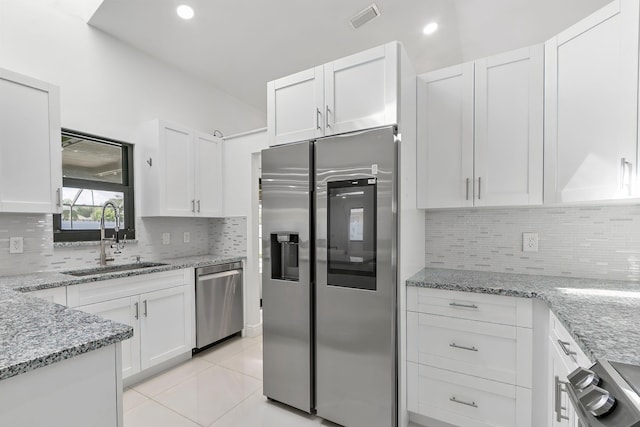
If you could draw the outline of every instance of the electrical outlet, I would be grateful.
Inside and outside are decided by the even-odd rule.
[[[183,235],[183,242],[186,243],[190,243],[190,232],[184,232]]]
[[[165,245],[169,245],[171,242],[171,234],[169,233],[162,233],[162,244]]]
[[[538,252],[538,234],[536,233],[523,233],[523,252]]]
[[[22,253],[23,253],[23,246],[24,244],[23,237],[10,237],[10,245],[9,252],[13,254]]]

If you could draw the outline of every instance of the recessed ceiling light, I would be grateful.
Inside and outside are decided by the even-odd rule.
[[[423,28],[423,32],[426,36],[427,35],[433,34],[438,28],[438,24],[435,22],[433,22],[428,24]]]
[[[176,10],[177,13],[180,18],[187,20],[191,19],[194,15],[194,11],[192,7],[187,5],[182,4],[184,5],[179,5]]]

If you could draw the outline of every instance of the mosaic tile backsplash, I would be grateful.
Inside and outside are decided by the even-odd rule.
[[[143,260],[149,260],[210,254],[233,255],[246,255],[246,218],[136,218],[136,242],[129,242],[116,257],[115,263],[120,264],[135,262],[138,255]],[[99,245],[54,247],[52,215],[36,214],[12,214],[0,213],[0,275],[10,275],[49,270],[58,271],[96,266],[99,262]],[[22,236],[24,240],[24,254],[9,254],[9,237]],[[167,246],[162,244],[162,233],[170,233],[170,242]],[[184,242],[184,232],[189,232],[189,243]]]
[[[432,267],[588,278],[640,281],[640,205],[599,206],[540,208],[498,208],[426,211],[426,252],[425,267]],[[539,252],[522,252],[522,232],[539,233]]]

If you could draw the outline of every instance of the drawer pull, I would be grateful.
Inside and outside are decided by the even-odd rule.
[[[454,302],[449,303],[450,307],[465,308],[478,309],[478,306],[474,304],[462,304]]]
[[[570,343],[559,339],[557,341],[561,348],[565,354],[566,355],[572,357],[575,361],[577,353],[573,351],[569,350]]]
[[[559,376],[555,376],[555,382],[554,411],[556,414],[556,419],[559,423],[563,420],[569,420],[569,417],[563,414],[562,411],[567,409],[566,407],[562,406],[562,402],[561,393],[566,391],[567,383],[559,379]]]
[[[473,408],[478,408],[478,406],[475,402],[471,402],[471,403],[456,399],[455,395],[454,397],[453,395],[449,400],[452,402],[462,404],[468,406],[475,407]]]
[[[449,346],[454,348],[466,350],[471,351],[478,352],[478,349],[474,347],[471,347],[461,346],[454,343],[456,342],[449,344]]]

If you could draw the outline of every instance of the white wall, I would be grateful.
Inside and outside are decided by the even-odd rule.
[[[165,119],[207,132],[217,129],[228,135],[264,126],[266,122],[266,115],[203,81],[188,75],[145,54],[86,24],[81,16],[87,14],[82,0],[75,1],[75,14],[72,2],[57,0],[0,0],[0,66],[27,75],[58,85],[61,89],[61,112],[62,126],[118,139],[129,140],[136,126],[143,121],[155,118]]]
[[[266,129],[259,129],[249,133],[235,136],[225,139],[223,149],[224,187],[224,209],[226,217],[237,216],[247,217],[246,228],[247,243],[246,252],[247,258],[245,268],[245,331],[249,336],[257,334],[261,325],[260,312],[260,279],[258,269],[258,253],[259,249],[257,208],[258,198],[258,179],[260,175],[260,154],[261,150],[268,147]]]

